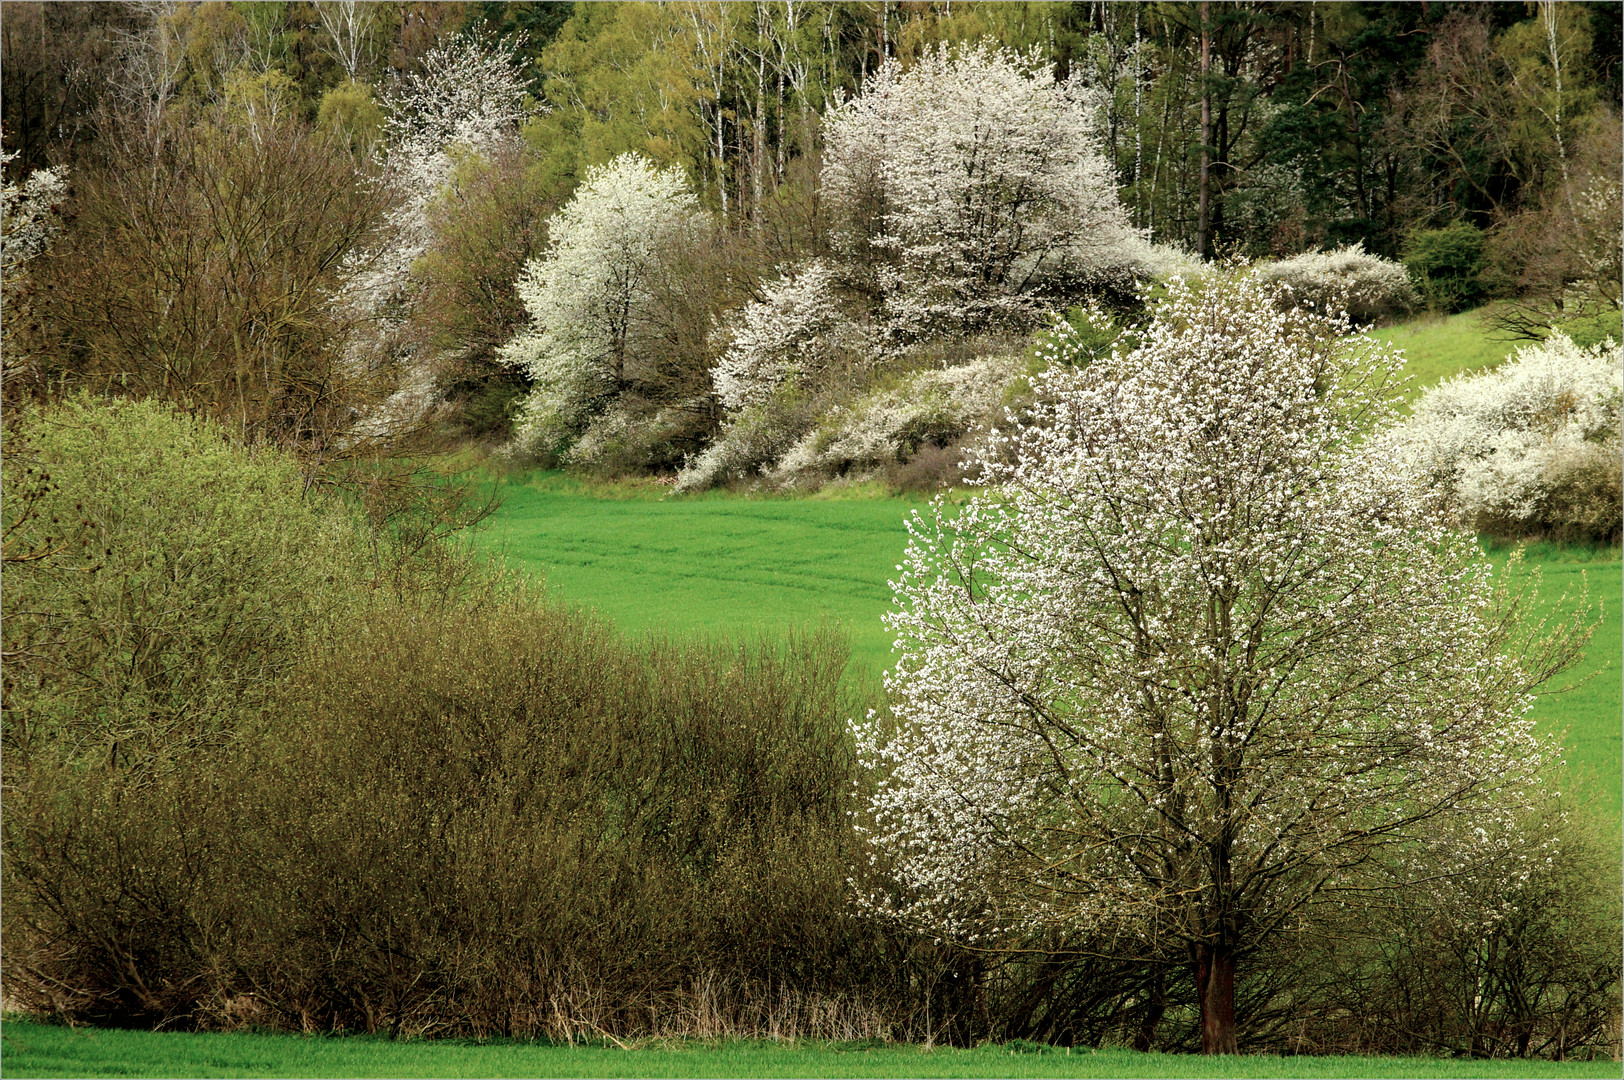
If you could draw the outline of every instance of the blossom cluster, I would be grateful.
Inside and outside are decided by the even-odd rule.
[[[866,333],[844,316],[835,287],[835,271],[826,261],[815,259],[796,269],[786,269],[763,290],[763,299],[746,304],[732,329],[730,344],[711,371],[717,398],[730,413],[763,403],[780,385],[818,367],[833,352],[843,348],[862,348]]]
[[[833,409],[816,429],[792,445],[767,476],[772,486],[793,486],[810,476],[859,475],[876,467],[904,461],[926,442],[942,446],[987,426],[1001,415],[1004,398],[1013,383],[1024,374],[1024,362],[1018,357],[993,357],[942,369],[929,369],[906,376],[894,387],[873,392],[848,407]]]
[[[846,223],[840,241],[852,252],[869,245],[888,256],[880,271],[890,318],[900,332],[927,332],[932,326],[1032,318],[1032,293],[1059,280],[1074,280],[1123,262],[1121,247],[1142,239],[1129,225],[1094,133],[1093,94],[1077,80],[1054,81],[1035,52],[1024,54],[983,43],[929,50],[905,71],[895,60],[886,62],[857,95],[827,115],[824,191]]]
[[[1286,297],[1292,302],[1335,307],[1346,311],[1355,322],[1370,323],[1391,319],[1412,309],[1419,299],[1404,264],[1364,251],[1362,241],[1328,251],[1311,251],[1287,259],[1263,264],[1257,272],[1263,279],[1280,284]]]
[[[378,361],[399,321],[399,307],[409,302],[412,267],[434,243],[429,211],[452,178],[458,161],[468,156],[490,157],[518,144],[520,126],[534,110],[516,52],[518,41],[494,41],[488,34],[465,34],[442,43],[425,54],[419,71],[406,77],[381,100],[387,118],[382,142],[385,170],[381,181],[391,187],[396,202],[380,229],[377,243],[347,259],[339,304],[355,327],[350,350],[351,362],[360,365]],[[403,406],[422,397],[414,392],[396,403]]]
[[[45,250],[61,229],[57,211],[67,195],[66,173],[62,166],[31,171],[24,180],[3,183],[0,187],[0,280],[10,281],[22,265]],[[16,151],[0,154],[0,167],[7,165],[18,155]]]

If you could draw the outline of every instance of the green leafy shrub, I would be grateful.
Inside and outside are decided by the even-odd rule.
[[[316,503],[301,497],[301,476],[290,458],[271,450],[246,451],[231,446],[217,427],[152,401],[104,404],[82,396],[45,411],[24,411],[6,423],[3,498],[5,523],[4,746],[8,755],[46,752],[72,761],[130,765],[158,761],[198,744],[217,744],[266,712],[306,632],[330,616],[346,576],[359,572],[354,529]]]
[[[1442,229],[1420,230],[1411,233],[1403,251],[1403,261],[1424,302],[1434,311],[1455,312],[1475,306],[1485,298],[1485,290],[1480,276],[1485,267],[1483,232],[1468,223],[1458,222]]]

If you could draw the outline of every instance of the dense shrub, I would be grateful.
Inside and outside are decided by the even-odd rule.
[[[1308,303],[1322,308],[1329,306],[1345,311],[1357,323],[1375,323],[1389,321],[1409,311],[1418,299],[1404,265],[1364,251],[1362,242],[1329,251],[1317,251],[1262,265],[1257,272],[1264,279],[1286,287],[1283,299],[1296,303]]]
[[[945,369],[919,371],[902,378],[892,387],[876,390],[849,405],[828,411],[816,428],[787,450],[769,475],[769,482],[785,487],[817,483],[835,476],[860,475],[886,466],[906,462],[923,448],[944,448],[998,419],[1007,389],[1025,371],[1022,359],[1014,357],[992,357]]]
[[[227,424],[245,438],[331,455],[356,416],[392,389],[391,373],[343,363],[348,318],[332,302],[341,264],[363,244],[389,200],[380,185],[357,181],[359,165],[343,135],[304,128],[282,105],[268,111],[275,119],[243,131],[224,102],[187,127],[185,110],[168,112],[158,132],[119,129],[98,142],[95,156],[74,174],[71,227],[49,251],[29,263],[36,314],[6,345],[29,362],[7,368],[9,401],[23,393],[49,399],[64,385],[157,397]]]
[[[4,745],[8,756],[46,752],[74,761],[137,764],[201,743],[217,742],[266,712],[307,630],[332,614],[343,576],[362,573],[361,549],[332,514],[301,498],[301,475],[289,458],[274,452],[236,450],[213,424],[180,415],[158,401],[106,404],[79,397],[47,411],[24,411],[6,421],[3,498],[6,527],[3,590],[5,612]]]
[[[1417,472],[1439,490],[1462,520],[1483,531],[1506,535],[1543,534],[1558,538],[1607,540],[1619,536],[1621,513],[1621,350],[1613,343],[1582,349],[1559,332],[1545,342],[1519,350],[1514,359],[1490,373],[1462,375],[1428,390],[1417,404],[1410,420],[1395,432]]]
[[[1415,231],[1410,235],[1403,252],[1403,261],[1423,301],[1434,311],[1455,312],[1475,306],[1484,299],[1484,288],[1480,276],[1485,267],[1484,250],[1484,233],[1466,222],[1458,222],[1445,228]]]
[[[684,1031],[701,983],[734,1010],[797,1002],[780,1020],[822,1037],[873,1036],[897,999],[885,940],[847,911],[844,885],[856,853],[845,824],[852,774],[842,721],[855,705],[841,685],[845,650],[830,638],[807,638],[781,649],[626,645],[601,625],[530,599],[430,617],[407,606],[317,650],[283,704],[283,724],[250,749],[141,786],[118,772],[36,771],[7,808],[8,988],[27,1004],[103,1021],[225,1026],[248,1021],[283,1028],[337,1027],[417,1033],[626,1034]]]
[[[843,680],[845,648],[825,635],[756,648],[623,642],[604,626],[477,574],[420,524],[380,508],[386,495],[362,492],[376,523],[307,496],[289,458],[231,447],[216,428],[153,403],[107,405],[81,400],[7,425],[5,965],[8,994],[25,1005],[95,1022],[452,1032],[694,1031],[701,1007],[714,1023],[844,1037],[873,1036],[906,998],[897,959],[910,946],[848,912],[844,884],[858,863],[846,816],[854,775],[843,720],[863,706]],[[396,569],[418,581],[397,589]]]

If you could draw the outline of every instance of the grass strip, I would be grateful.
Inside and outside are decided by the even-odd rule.
[[[986,1046],[973,1049],[889,1045],[779,1044],[752,1041],[670,1044],[638,1048],[559,1046],[519,1041],[391,1041],[383,1037],[256,1034],[200,1034],[80,1029],[43,1025],[12,1017],[4,1022],[0,1063],[7,1077],[93,1076],[98,1077],[382,1077],[690,1077],[1327,1077],[1619,1077],[1617,1062],[1553,1062],[1380,1057],[1242,1056],[1214,1058],[1146,1053],[1117,1049],[1069,1052],[1056,1048]]]

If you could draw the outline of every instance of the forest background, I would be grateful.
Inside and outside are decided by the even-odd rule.
[[[330,460],[341,415],[398,389],[398,371],[373,383],[318,360],[351,349],[359,330],[328,297],[349,287],[341,279],[404,202],[425,219],[387,309],[386,358],[435,370],[440,432],[461,440],[504,440],[529,374],[497,353],[529,321],[517,288],[524,266],[547,251],[549,221],[591,169],[630,151],[680,172],[719,228],[683,257],[660,316],[660,370],[645,393],[657,403],[708,397],[723,316],[760,297],[774,271],[828,252],[832,217],[820,194],[824,114],[891,59],[906,66],[940,44],[994,40],[1096,89],[1094,127],[1130,223],[1156,242],[1201,257],[1276,258],[1357,243],[1376,256],[1410,259],[1427,307],[1454,311],[1500,297],[1499,328],[1529,337],[1598,307],[1573,291],[1574,279],[1618,276],[1583,264],[1597,252],[1616,263],[1621,21],[1619,4],[1279,3],[786,3],[285,3],[7,4],[1,32],[7,182],[64,165],[73,197],[58,201],[65,233],[9,297],[8,395],[134,384],[210,413],[243,431]],[[526,96],[506,119],[523,134],[495,152],[465,154],[442,184],[362,183],[390,157],[401,120],[388,109],[439,41],[472,31],[515,57]],[[671,471],[713,437],[725,417],[713,400],[661,446],[593,460],[598,471]],[[199,194],[220,186],[248,194],[229,207]],[[258,366],[265,389],[258,404],[239,371]],[[258,269],[217,253],[257,247]],[[252,151],[221,151],[246,137]]]

